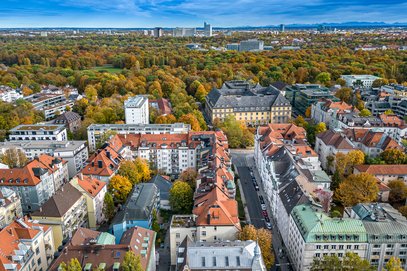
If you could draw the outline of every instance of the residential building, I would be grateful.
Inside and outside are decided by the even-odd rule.
[[[27,125],[23,124],[15,127],[9,130],[10,135],[9,136],[9,140],[13,142],[14,141],[67,141],[67,133],[64,125],[50,124],[37,124]]]
[[[84,176],[82,173],[70,180],[70,184],[80,191],[86,198],[88,219],[90,228],[95,229],[105,221],[105,217],[103,211],[104,203],[104,199],[107,192],[107,184],[96,179],[91,176]]]
[[[197,242],[193,241],[189,238],[187,238],[181,243],[177,253],[177,262],[175,270],[179,271],[188,270],[205,270],[209,269],[224,270],[247,270],[266,271],[267,269],[263,261],[260,248],[256,241],[237,241],[227,242],[223,241],[213,242]]]
[[[330,130],[321,133],[316,136],[315,149],[316,153],[318,153],[319,158],[321,162],[322,167],[326,170],[330,169],[333,170],[334,166],[333,160],[337,153],[343,153],[345,154],[356,149],[355,145],[345,136],[340,133]]]
[[[114,235],[117,242],[121,239],[125,231],[136,226],[150,229],[152,225],[154,213],[157,213],[159,209],[160,197],[159,190],[154,183],[142,183],[135,185],[133,189],[121,211],[118,212],[111,223],[110,230]]]
[[[182,123],[177,123],[173,124],[145,124],[147,125],[139,124],[93,124],[89,126],[87,130],[88,140],[88,146],[91,151],[96,151],[96,144],[99,143],[100,139],[105,133],[109,131],[113,131],[119,134],[159,134],[168,133],[170,134],[187,133],[190,131],[190,125]],[[101,142],[102,144],[105,142]]]
[[[285,25],[284,24],[280,24],[279,28],[280,32],[285,32]]]
[[[4,142],[0,143],[0,153],[4,153],[7,149],[17,149],[23,151],[28,159],[31,160],[40,155],[45,154],[59,158],[61,158],[67,162],[68,172],[69,178],[71,178],[77,174],[85,165],[88,158],[88,149],[86,145],[86,141],[41,141],[22,141]]]
[[[23,95],[18,92],[17,91],[17,90],[5,85],[0,85],[0,100],[5,102],[12,103],[16,101],[18,99],[23,98]]]
[[[78,132],[78,131],[81,126],[81,117],[80,115],[76,113],[71,111],[67,111],[60,115],[56,117],[56,118],[54,121],[55,124],[63,124],[70,132],[74,133]]]
[[[120,164],[124,159],[120,153],[118,152],[122,145],[110,145],[109,143],[105,143],[104,145],[91,156],[89,158],[86,166],[82,169],[80,173],[86,176],[90,176],[97,179],[102,181],[108,183],[111,178],[115,175],[119,168]]]
[[[211,24],[209,24],[206,22],[204,22],[204,28],[203,33],[205,37],[212,37],[212,28]]]
[[[153,168],[173,177],[177,177],[184,169],[193,168],[197,170],[201,170],[208,166],[208,160],[209,156],[214,154],[214,148],[216,141],[215,132],[187,132],[189,133],[171,134],[141,134],[115,135],[109,142],[111,147],[118,150],[122,150],[121,155],[126,157],[126,159],[134,159],[138,157],[148,160],[151,164]],[[130,158],[128,156],[126,147],[130,150]]]
[[[279,90],[271,86],[267,87],[263,87],[258,84],[254,85],[246,81],[236,81],[225,82],[220,89],[215,88],[207,95],[206,100],[205,112],[208,119],[212,124],[215,119],[223,120],[229,115],[233,115],[238,121],[243,121],[248,125],[255,125],[271,123],[286,123],[291,117],[291,106],[288,100],[283,97]]]
[[[172,187],[172,183],[169,177],[160,175],[156,175],[148,182],[155,184],[159,191],[159,196],[160,200],[159,205],[160,209],[168,210],[172,209],[171,208],[169,200],[170,190]]]
[[[137,96],[131,97],[127,99],[124,103],[125,115],[125,120],[126,124],[148,124],[149,122],[149,107],[148,96],[138,95]]]
[[[407,165],[357,165],[354,169],[354,173],[368,173],[376,177],[377,179],[386,184],[393,180],[403,180],[407,185]]]
[[[153,31],[153,36],[157,38],[161,37],[162,35],[163,37],[163,29],[160,27],[155,27]]]
[[[31,212],[39,209],[62,185],[68,181],[68,171],[66,161],[46,155],[40,155],[26,165],[22,168],[4,169],[0,169],[0,187],[6,187],[16,192],[20,198],[23,211],[25,213]]]
[[[329,127],[333,126],[332,122],[336,121],[338,115],[352,112],[359,113],[359,111],[351,105],[348,104],[342,101],[336,102],[331,100],[327,100],[323,99],[311,105],[311,118],[317,123],[323,122]]]
[[[32,219],[36,221],[40,224],[52,228],[53,235],[54,247],[59,247],[63,241],[71,238],[74,231],[80,227],[88,226],[87,206],[86,199],[82,193],[69,183],[67,183],[60,189],[47,201],[42,205],[40,209],[31,214]]]
[[[348,218],[332,218],[323,212],[315,210],[311,204],[303,204],[294,207],[290,216],[290,222],[288,225],[289,238],[286,244],[288,253],[292,264],[292,268],[297,271],[310,270],[314,258],[321,258],[328,255],[336,255],[339,257],[344,257],[345,253],[350,251],[356,254],[364,260],[366,257],[366,252],[368,248],[368,242],[365,226],[357,220]]]
[[[48,269],[50,271],[60,271],[61,262],[67,263],[74,258],[78,259],[84,271],[89,271],[97,269],[102,270],[120,271],[125,255],[129,251],[134,252],[136,256],[140,256],[140,263],[144,271],[155,271],[157,262],[155,249],[156,233],[153,231],[139,227],[133,227],[125,232],[119,243],[115,244],[114,236],[104,232],[98,232],[84,228],[80,228],[76,231],[71,240]]]
[[[407,87],[402,85],[392,84],[388,85],[385,85],[380,87],[380,90],[393,95],[398,96],[407,97]]]
[[[56,249],[54,245],[52,231],[51,227],[41,225],[34,221],[24,218],[20,218],[3,228],[0,232],[0,270],[30,271],[35,270],[43,271],[47,270],[54,256]]]
[[[61,93],[62,94],[57,94],[42,92],[40,93],[36,93],[23,98],[29,102],[33,105],[34,109],[44,112],[45,119],[48,120],[53,118],[58,115],[68,111],[67,108],[73,108],[74,102],[66,99],[65,94]]]
[[[371,88],[375,80],[379,79],[381,78],[376,76],[370,75],[341,75],[341,78],[345,80],[347,88],[348,87],[354,87]]]
[[[239,43],[230,43],[232,44],[227,44],[226,46],[226,50],[234,50],[238,51],[239,49],[239,45],[240,47]]]
[[[172,108],[171,104],[168,99],[162,98],[158,98],[160,99],[153,100],[149,100],[149,106],[153,107],[154,108],[158,111],[159,115],[167,115],[172,113]]]
[[[262,51],[264,48],[264,41],[256,39],[248,39],[250,40],[241,41],[239,47],[239,51]]]
[[[327,88],[317,84],[295,84],[290,86],[286,86],[285,91],[285,96],[292,106],[296,114],[301,115],[305,115],[306,110],[321,99],[329,99],[333,101],[339,101],[339,99],[335,97],[333,93]]]
[[[366,230],[368,246],[366,252],[366,259],[369,260],[371,265],[377,268],[377,270],[383,270],[391,257],[396,257],[400,259],[403,270],[407,270],[407,266],[406,262],[407,256],[407,219],[389,204],[381,203],[373,203],[369,204],[358,204],[352,207],[350,211],[350,217],[361,221]]]
[[[0,187],[0,228],[3,228],[13,222],[15,219],[23,217],[21,202],[19,197],[16,192],[6,187]]]
[[[173,36],[176,37],[194,37],[196,34],[196,28],[191,28],[179,27],[175,27],[177,28],[173,29]]]

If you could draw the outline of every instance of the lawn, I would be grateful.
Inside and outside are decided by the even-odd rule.
[[[99,72],[103,72],[116,73],[121,73],[123,69],[119,68],[116,68],[111,65],[105,65],[103,66],[97,66],[92,68],[91,70],[95,70]]]

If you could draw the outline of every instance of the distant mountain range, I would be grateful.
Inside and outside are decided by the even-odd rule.
[[[285,29],[308,29],[317,28],[321,26],[340,29],[359,28],[380,28],[403,27],[407,27],[407,22],[397,22],[393,23],[377,22],[344,22],[342,23],[330,23],[308,24],[284,24]],[[100,30],[134,30],[150,30],[154,27],[148,28],[109,28],[105,27],[97,28],[65,27],[48,27],[46,28],[0,28],[0,30],[66,30],[64,31],[72,30],[91,31]],[[280,27],[280,25],[251,26],[249,24],[248,26],[226,27],[219,27],[213,26],[213,29],[222,30],[236,30],[265,29],[275,29]],[[174,28],[168,27],[163,27],[164,30],[170,30]],[[204,28],[197,27],[198,30],[202,30]]]

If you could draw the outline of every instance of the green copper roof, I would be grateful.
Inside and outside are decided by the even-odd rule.
[[[365,228],[361,220],[346,218],[341,219],[335,218],[331,218],[322,212],[316,211],[309,205],[299,205],[294,208],[292,212],[293,218],[305,241],[310,243],[319,242],[335,242],[358,243],[367,241],[367,236]]]
[[[102,245],[114,245],[115,243],[115,239],[114,235],[112,235],[106,232],[102,232],[99,236],[97,240],[97,244]]]
[[[227,180],[227,188],[230,189],[234,189],[235,187],[235,185],[233,181],[229,180],[228,182]]]

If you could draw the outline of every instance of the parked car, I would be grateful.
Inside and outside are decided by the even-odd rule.
[[[270,222],[270,218],[267,216],[266,215],[265,220],[266,222]]]
[[[266,224],[266,228],[270,230],[272,229],[271,223],[267,222],[264,224]]]
[[[264,217],[268,217],[268,214],[266,210],[264,210],[263,209],[262,214]]]
[[[261,204],[265,204],[264,199],[262,195],[259,195],[259,199]]]
[[[258,191],[259,191],[259,188],[257,184],[255,186],[255,190]]]
[[[261,204],[261,208],[262,210],[266,210],[266,205],[265,204]]]

